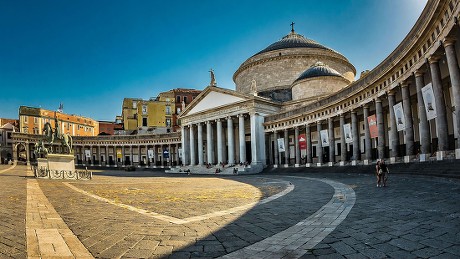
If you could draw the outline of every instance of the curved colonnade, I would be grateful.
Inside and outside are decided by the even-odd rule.
[[[402,159],[406,162],[433,159],[460,158],[460,116],[456,116],[455,111],[460,108],[460,72],[458,63],[460,46],[458,17],[460,10],[459,2],[455,0],[445,1],[435,0],[428,2],[416,24],[398,47],[380,64],[366,75],[339,92],[312,104],[299,108],[271,115],[265,117],[264,129],[268,143],[269,163],[273,165],[290,164],[322,165],[327,162],[330,166],[339,161],[341,165],[347,163],[356,164],[361,163],[368,164],[371,160],[390,158],[392,163]],[[288,152],[279,153],[275,145],[280,136],[284,138]],[[305,134],[306,142],[306,150],[299,150],[299,134]],[[349,124],[352,137],[346,141],[344,127]],[[431,86],[433,95],[431,103],[427,101],[427,92]],[[320,132],[327,129],[327,137],[321,138]],[[437,114],[435,119],[430,119],[433,111]],[[377,129],[376,136],[372,134],[372,129]],[[328,147],[323,147],[324,142]]]

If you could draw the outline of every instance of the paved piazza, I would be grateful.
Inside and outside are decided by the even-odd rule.
[[[372,174],[314,174],[302,173],[277,175],[268,173],[248,176],[217,176],[169,175],[161,172],[141,171],[132,172],[116,171],[96,172],[92,181],[35,180],[25,166],[0,166],[1,205],[0,216],[0,258],[44,258],[53,256],[71,258],[217,258],[398,258],[460,258],[460,208],[457,203],[460,198],[460,181],[450,179],[403,175],[391,175],[388,188],[377,188]]]

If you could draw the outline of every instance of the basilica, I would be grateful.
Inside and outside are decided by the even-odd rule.
[[[206,167],[240,165],[239,170],[249,173],[257,173],[268,167],[315,167],[371,164],[382,158],[391,163],[406,163],[436,160],[460,159],[460,118],[455,112],[460,109],[459,28],[460,0],[428,0],[427,4],[411,30],[391,54],[372,70],[363,72],[356,81],[356,69],[342,53],[297,32],[293,24],[285,36],[273,35],[274,43],[260,50],[245,60],[234,73],[235,90],[223,88],[217,84],[212,71],[210,84],[179,113],[180,129],[176,132],[155,135],[75,137],[76,165],[124,166],[128,164],[145,168],[182,166],[206,171]],[[13,133],[14,149],[26,150],[28,162],[33,150],[33,144],[40,138],[29,134]],[[108,163],[111,156],[115,163]]]
[[[412,29],[395,50],[374,69],[363,74],[355,81],[356,70],[346,57],[337,51],[295,32],[293,23],[290,33],[255,54],[242,63],[234,74],[235,90],[223,89],[211,83],[181,114],[181,148],[183,164],[192,166],[208,164],[250,164],[250,172],[258,172],[267,166],[307,166],[331,166],[368,164],[380,159],[388,159],[391,163],[435,160],[460,159],[459,117],[455,112],[460,106],[460,73],[458,61],[458,21],[459,7],[457,1],[435,1],[430,0]]]

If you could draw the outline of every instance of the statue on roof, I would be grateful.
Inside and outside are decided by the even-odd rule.
[[[257,96],[257,86],[256,81],[254,78],[251,83],[251,87],[250,90],[251,88],[251,93],[255,96]]]
[[[209,69],[211,70],[209,71],[211,75],[211,79],[210,86],[216,86],[216,82],[214,73],[213,69]]]

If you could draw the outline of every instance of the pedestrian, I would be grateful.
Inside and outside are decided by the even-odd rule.
[[[377,183],[377,187],[380,187],[381,178],[380,171],[381,173],[380,169],[380,165],[381,161],[379,160],[377,160],[376,167],[376,173]]]
[[[380,164],[381,177],[381,181],[383,185],[383,187],[386,187],[386,183],[388,178],[389,170],[387,165],[386,165],[384,160],[382,160]]]

